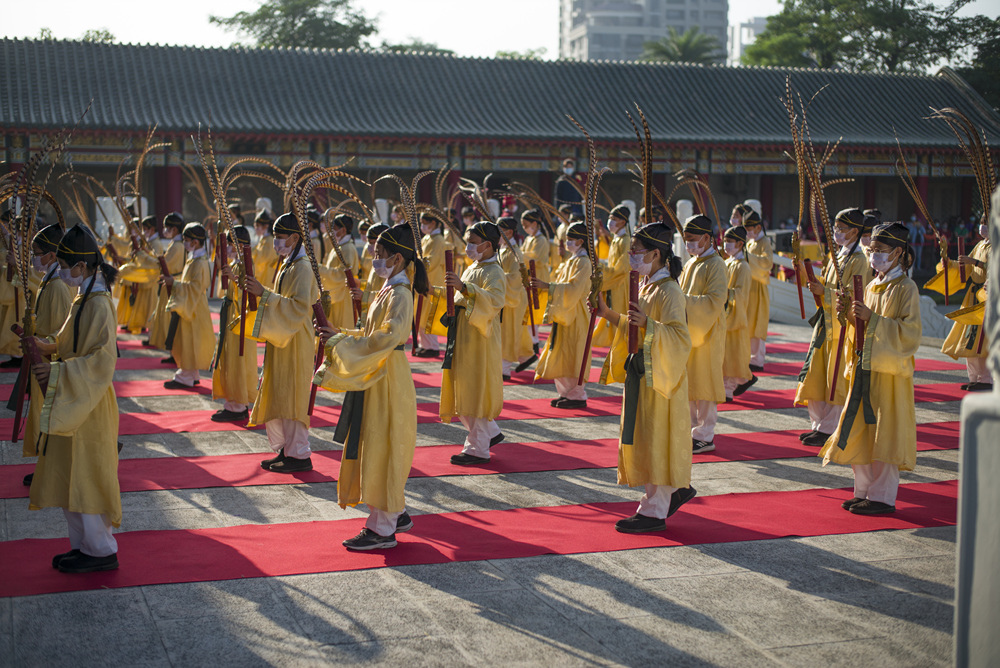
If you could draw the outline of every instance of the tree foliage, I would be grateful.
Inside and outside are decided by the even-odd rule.
[[[974,88],[981,94],[994,109],[1000,110],[1000,53],[1000,19],[995,19],[988,35],[977,47],[976,55],[969,67],[958,68],[957,72]]]
[[[453,55],[454,51],[442,48],[436,42],[428,42],[411,36],[407,42],[395,44],[383,41],[380,50],[399,53],[432,53],[446,55]]]
[[[768,18],[767,27],[745,51],[742,62],[747,65],[836,68],[859,72],[924,72],[943,60],[959,65],[969,62],[973,47],[980,43],[993,21],[986,16],[958,17],[955,13],[971,0],[954,0],[944,7],[925,0],[784,0],[781,13]]]
[[[100,28],[98,29],[90,29],[84,32],[84,33],[80,40],[87,42],[95,42],[99,43],[112,44],[117,42],[115,35],[105,28]]]
[[[266,0],[253,12],[240,11],[229,17],[210,16],[210,22],[249,39],[252,45],[262,47],[346,48],[367,46],[366,39],[376,31],[376,22],[354,7],[351,0]]]
[[[522,59],[533,60],[542,60],[547,53],[547,48],[543,47],[526,49],[522,51],[510,50],[497,50],[495,57],[498,58]]]
[[[644,44],[641,60],[650,61],[707,64],[711,64],[721,60],[724,54],[718,41],[715,37],[702,33],[698,27],[692,27],[680,34],[674,27],[670,27],[668,35],[657,41],[651,41]]]

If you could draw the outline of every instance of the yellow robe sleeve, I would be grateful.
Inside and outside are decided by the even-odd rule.
[[[686,290],[687,320],[692,346],[699,347],[705,344],[724,308],[728,295],[727,281],[724,261],[712,261],[712,256],[704,260],[694,259],[695,264],[688,268],[695,274]]]
[[[771,244],[766,235],[759,240],[753,240],[747,243],[747,249],[746,257],[749,263],[752,279],[762,283],[769,283],[770,279],[770,274],[773,264],[773,254]]]
[[[543,282],[549,282],[550,276],[549,264],[551,259],[550,241],[542,234],[537,234],[526,238],[522,246],[522,254],[526,265],[530,267],[530,260],[534,260],[536,267],[536,277]]]
[[[211,272],[206,257],[201,257],[187,261],[180,279],[175,280],[171,290],[171,296],[167,304],[167,310],[175,312],[184,320],[193,320],[200,305],[207,303],[207,292],[211,277]]]
[[[69,287],[57,275],[51,278],[39,295],[36,305],[36,335],[42,337],[50,336],[58,332],[65,322],[67,315],[71,308],[74,294]]]
[[[176,276],[182,272],[185,264],[185,253],[183,245],[179,238],[175,238],[166,249],[165,256],[166,263],[170,274]]]
[[[505,303],[506,294],[505,277],[499,263],[476,263],[464,272],[462,279],[466,286],[467,294],[456,293],[455,300],[456,306],[464,306],[466,321],[485,337],[489,337],[493,321],[499,314]]]
[[[557,275],[558,282],[549,283],[549,300],[545,316],[545,322],[563,325],[569,325],[576,317],[580,304],[586,300],[590,292],[592,267],[589,259],[585,256],[571,258],[565,261],[565,266],[561,268]]]
[[[254,276],[265,286],[273,286],[279,259],[277,254],[273,247],[273,237],[268,236],[259,239],[253,250],[252,256],[253,258]]]
[[[727,263],[727,272],[729,276],[728,287],[727,314],[727,330],[737,330],[747,327],[748,323],[747,310],[746,306],[750,288],[751,272],[743,261],[730,259]]]
[[[614,290],[626,282],[630,270],[629,255],[629,249],[632,239],[626,234],[622,236],[615,236],[612,240],[607,260],[607,267],[602,273],[602,291],[608,291]]]
[[[424,264],[430,285],[440,287],[444,286],[445,267],[445,254],[446,246],[444,238],[442,234],[423,235],[421,243]]]
[[[305,264],[308,260],[301,257],[292,264],[299,263],[302,267],[287,269],[283,279],[282,291],[290,295],[286,297],[270,290],[265,289],[258,303],[258,311],[253,334],[254,338],[266,341],[279,348],[284,348],[312,317],[312,305],[319,297],[313,274]]]
[[[870,354],[870,368],[872,372],[903,376],[912,376],[914,369],[913,357],[919,347],[922,333],[922,322],[920,312],[919,291],[913,281],[900,279],[898,283],[890,284],[891,292],[881,309],[881,314],[874,311],[866,329],[865,355]],[[869,306],[874,306],[877,299],[865,299]]]

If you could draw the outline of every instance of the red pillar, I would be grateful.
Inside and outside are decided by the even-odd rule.
[[[169,213],[174,211],[181,212],[183,203],[183,174],[179,165],[168,165],[153,168],[154,189],[154,201],[152,209],[157,219],[161,219]]]
[[[462,173],[457,167],[450,171],[447,178],[446,195],[450,196],[450,194],[456,191],[460,182]],[[460,219],[459,213],[461,209],[467,202],[463,196],[457,196],[445,205],[451,204],[453,211],[453,215]]]
[[[915,181],[918,192],[924,202],[928,201],[929,176],[916,176]],[[920,221],[927,222],[922,215],[919,210],[916,209],[916,205],[914,203],[914,212]]]
[[[971,217],[972,211],[973,200],[975,196],[974,188],[975,182],[974,178],[962,178],[961,183],[960,210],[960,215],[967,221]]]
[[[538,193],[541,198],[548,202],[552,202],[554,198],[554,183],[553,174],[549,171],[544,171],[539,173],[538,178]]]
[[[762,219],[766,218],[773,224],[774,181],[774,175],[762,175],[760,182],[760,189],[759,198],[761,203],[762,215]],[[724,215],[723,212],[720,211],[720,215]]]
[[[418,185],[418,192],[414,194],[419,202],[434,202],[434,175],[430,174],[421,179]]]
[[[875,208],[876,200],[876,182],[875,178],[870,176],[864,178],[864,202],[863,209],[865,210]]]

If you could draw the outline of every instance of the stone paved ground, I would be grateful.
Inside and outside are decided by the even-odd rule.
[[[954,573],[954,527],[471,562],[214,582],[163,585],[0,599],[0,666],[234,666],[342,663],[430,666],[507,665],[936,666],[950,663]],[[364,509],[339,509],[334,483],[124,493],[124,531],[198,528],[361,517]],[[406,494],[418,533],[421,513],[638,500],[638,492],[616,485],[614,468],[411,479]],[[779,491],[850,486],[850,470],[807,458],[694,465],[693,482],[701,496],[756,491]],[[262,432],[218,432],[125,437],[122,458],[216,455],[265,451]],[[505,421],[500,426],[511,442],[617,437],[617,417]],[[65,537],[65,523],[59,510],[28,512],[26,499],[1,500],[0,540]],[[807,424],[804,408],[720,413],[719,434],[802,428]],[[957,450],[919,453],[917,470],[902,475],[903,483],[956,479]],[[120,398],[121,411],[201,410],[219,407],[201,396]],[[460,443],[463,432],[457,425],[420,424],[418,446]],[[917,423],[957,420],[959,402],[917,405]],[[551,398],[551,386],[508,386],[506,398]],[[117,380],[167,380],[169,370],[117,372]],[[965,381],[961,371],[918,373],[917,383]],[[775,325],[783,341],[807,341],[809,333],[803,326]],[[794,377],[763,377],[755,389],[792,388]],[[24,463],[19,446],[3,443],[1,464]],[[315,429],[312,439],[332,443],[332,429]],[[418,401],[437,401],[436,389],[418,389]],[[592,395],[620,394],[620,387],[591,387]],[[802,354],[770,355],[769,361],[801,361]],[[925,346],[919,356],[944,360],[935,349]],[[17,564],[5,564],[2,577],[17,577]],[[121,554],[122,568],[129,568],[128,554]],[[156,354],[131,350],[126,356]],[[435,363],[415,366],[437,371]]]

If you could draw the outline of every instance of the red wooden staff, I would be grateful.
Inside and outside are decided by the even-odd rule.
[[[321,299],[312,305],[315,321],[318,328],[322,329],[327,328],[332,328],[326,316],[324,308]],[[324,348],[324,343],[321,338],[318,342],[316,355],[314,363],[314,370],[318,369],[323,360]],[[314,382],[311,386],[311,390],[308,410],[308,414],[312,416],[318,387]]]
[[[540,309],[539,294],[536,288],[532,287],[530,291],[531,303],[531,308],[536,309]],[[529,262],[529,270],[531,279],[537,279],[536,270],[536,262],[532,258]]]
[[[451,317],[455,316],[455,305],[454,288],[447,285],[446,290],[447,315]],[[454,250],[445,250],[445,264],[446,272],[450,273],[454,273]]]
[[[592,311],[589,324],[581,367],[577,385],[583,385],[588,376],[589,368],[590,368],[588,363],[596,321],[596,311]]]
[[[803,263],[807,277],[808,283],[816,282],[816,278],[814,272],[811,261],[804,260]],[[821,296],[812,293],[813,295],[814,301],[817,307],[822,308],[823,305]]]
[[[171,276],[166,260],[164,255],[157,256],[160,267],[162,277],[166,277]],[[171,284],[166,286],[167,293],[168,299],[172,294],[172,288]]]
[[[803,282],[802,277],[798,269],[798,264],[795,265],[795,278],[797,286],[798,298],[800,309],[800,314],[803,319],[806,318],[803,295]],[[798,233],[793,231],[792,234],[792,244],[794,256],[798,263],[804,263],[801,253],[800,239]]]
[[[958,237],[958,252],[959,256],[965,255],[965,237]],[[963,283],[967,280],[966,275],[965,265],[959,261],[959,266],[960,278]]]
[[[240,335],[239,340],[239,355],[243,357],[245,348],[245,339],[246,317],[248,311],[257,311],[257,305],[256,296],[243,289],[241,299]],[[242,244],[242,251],[244,270],[247,278],[253,278],[254,276],[252,256],[249,244]]]
[[[942,260],[942,266],[944,274],[944,288],[945,306],[950,305],[949,288],[949,278],[948,274],[949,266],[949,261],[946,242],[942,239],[940,248]]]
[[[629,276],[629,303],[625,315],[632,307],[632,303],[638,301],[639,283],[639,275],[637,271],[630,271]],[[638,337],[639,331],[638,325],[629,324],[628,329],[628,351],[630,355],[638,353],[639,345]]]
[[[350,268],[345,266],[344,270],[347,283],[352,295],[352,306],[354,318],[354,322],[358,322],[361,316],[362,305],[361,300],[354,297],[354,293],[359,287],[355,276]]]
[[[42,362],[42,357],[36,345],[33,337],[25,337],[23,328],[18,323],[11,324],[11,329],[21,340],[24,356],[22,360],[22,369],[18,377],[18,385],[14,388],[15,410],[11,442],[15,443],[19,440],[24,401],[30,379],[31,367]],[[43,397],[47,390],[47,381],[38,383]]]
[[[228,264],[228,242],[225,234],[220,234],[218,245],[218,249],[219,267],[226,267]],[[221,277],[221,289],[225,292],[228,288],[228,277],[224,272]]]
[[[866,322],[856,316],[855,320],[856,334],[855,348],[857,352],[863,351],[866,328]],[[864,297],[864,287],[862,277],[856,274],[853,278],[853,297],[855,301],[863,301]]]

